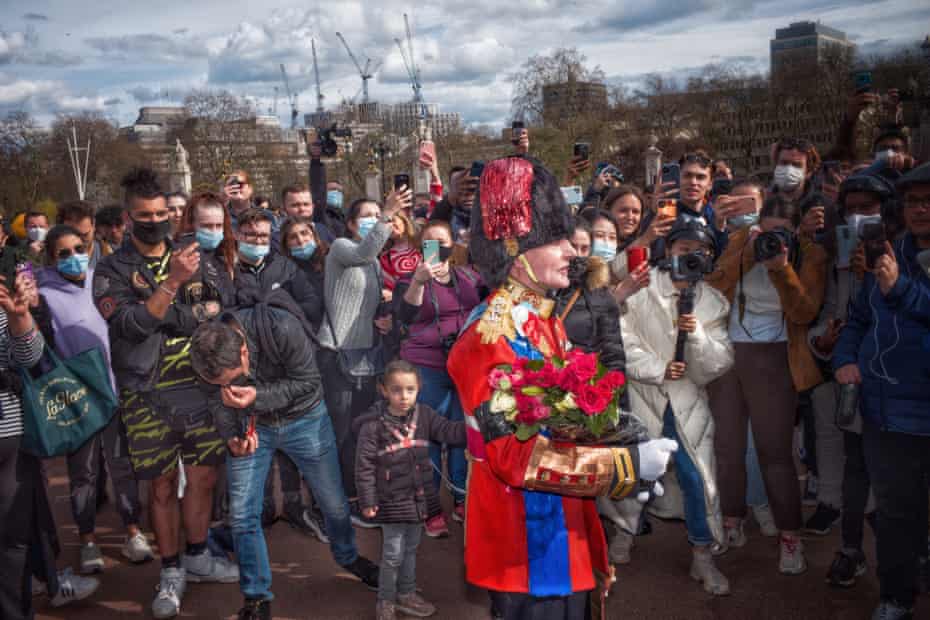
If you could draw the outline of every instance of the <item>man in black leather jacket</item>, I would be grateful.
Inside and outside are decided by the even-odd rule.
[[[265,301],[250,308],[243,308],[199,327],[192,339],[191,363],[203,381],[213,387],[209,397],[210,409],[231,454],[227,462],[230,522],[240,565],[240,586],[246,601],[239,618],[270,618],[271,572],[261,521],[264,482],[275,452],[280,450],[296,463],[322,509],[334,559],[370,587],[377,587],[377,566],[358,554],[342,480],[333,429],[322,395],[322,386],[308,324],[292,313]]]
[[[137,478],[151,480],[151,517],[162,559],[160,582],[152,608],[155,618],[170,618],[177,614],[188,581],[237,582],[238,570],[226,559],[212,556],[206,546],[217,468],[225,459],[224,443],[209,418],[206,400],[189,363],[190,336],[201,322],[217,315],[233,296],[226,272],[195,243],[182,247],[170,241],[169,211],[155,172],[136,168],[123,179],[127,201],[125,215],[132,224],[132,235],[116,253],[102,259],[94,273],[93,300],[109,326],[113,368],[120,390],[120,414],[125,425],[130,458]],[[179,463],[183,464],[185,484],[182,512],[178,497]],[[183,517],[187,544],[186,553],[180,554],[179,527]]]

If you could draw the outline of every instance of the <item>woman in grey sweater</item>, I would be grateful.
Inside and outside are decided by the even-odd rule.
[[[357,495],[354,481],[355,442],[351,432],[352,420],[366,411],[375,401],[375,377],[353,377],[347,375],[340,361],[339,352],[351,351],[358,352],[376,347],[379,342],[379,333],[386,333],[390,327],[390,317],[377,317],[382,300],[382,277],[378,257],[391,234],[393,217],[401,208],[411,208],[413,194],[405,186],[388,194],[383,209],[377,202],[363,199],[352,203],[346,214],[346,236],[333,241],[326,259],[324,292],[325,314],[319,333],[320,346],[319,359],[326,404],[332,420],[339,452],[346,495],[353,501],[352,509],[356,524],[361,522],[354,501]]]

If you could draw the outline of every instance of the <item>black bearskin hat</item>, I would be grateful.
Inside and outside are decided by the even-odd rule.
[[[516,258],[526,251],[569,237],[572,226],[572,216],[555,176],[534,158],[526,156],[510,156],[487,162],[481,176],[478,190],[472,209],[471,221],[470,254],[485,283],[493,289],[504,283]]]

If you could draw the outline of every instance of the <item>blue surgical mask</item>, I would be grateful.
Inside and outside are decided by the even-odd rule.
[[[270,250],[270,245],[258,245],[242,242],[240,242],[238,248],[244,260],[252,264],[257,264],[267,256]]]
[[[80,276],[85,274],[88,268],[89,262],[89,258],[88,254],[73,254],[65,259],[59,259],[57,265],[57,269],[62,275],[75,277]]]
[[[759,220],[759,215],[756,213],[751,213],[727,218],[727,223],[731,228],[738,229],[747,228],[757,224]]]
[[[196,232],[196,239],[202,249],[209,251],[212,251],[216,249],[224,239],[224,234],[222,230],[216,231],[211,231],[203,229],[198,229]]]
[[[328,190],[327,193],[327,205],[337,208],[341,208],[343,205],[343,193],[338,190]]]
[[[370,216],[372,217],[359,218],[357,221],[358,229],[358,233],[361,238],[365,238],[369,234],[376,224],[378,220],[378,217]]]
[[[592,255],[603,259],[608,262],[612,261],[615,257],[617,253],[616,245],[597,239],[592,243],[591,253]]]
[[[317,248],[317,244],[312,240],[301,246],[295,247],[290,249],[291,255],[295,258],[303,260],[309,260],[315,252]]]

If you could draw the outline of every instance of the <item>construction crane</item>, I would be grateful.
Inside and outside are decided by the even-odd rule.
[[[404,17],[406,32],[407,49],[405,49],[399,37],[394,39],[399,49],[414,92],[414,97],[413,101],[416,103],[422,103],[421,85],[419,72],[414,55],[413,40],[407,14],[405,12]]]
[[[317,60],[317,56],[315,46],[315,40],[311,38],[313,65],[316,89],[317,105],[316,112],[321,115],[324,111],[324,104],[323,106],[324,96],[321,91],[320,81]]]
[[[278,103],[280,88],[274,85],[273,89],[274,93],[272,106],[269,110],[269,114],[274,116],[278,116]]]
[[[363,69],[343,36],[340,32],[336,32],[336,35],[342,43],[346,50],[350,58],[355,65],[358,71],[362,81],[362,103],[365,104],[369,103],[369,99],[368,80],[372,78],[381,65],[380,61],[372,70],[371,65],[372,63],[371,58],[366,58],[366,63]]]
[[[297,103],[298,97],[298,93],[292,93],[289,84],[288,78],[284,64],[280,63],[280,68],[285,88],[285,92],[291,108],[291,129],[295,129],[297,127],[298,113]]]

